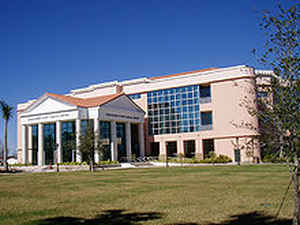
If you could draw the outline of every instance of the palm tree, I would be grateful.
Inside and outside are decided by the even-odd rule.
[[[4,134],[5,132],[4,147],[4,162],[5,170],[8,171],[7,157],[8,155],[7,141],[7,137],[8,121],[12,118],[13,114],[13,107],[8,105],[6,102],[2,101],[0,101],[0,107],[2,112],[2,116],[5,121],[5,129]]]

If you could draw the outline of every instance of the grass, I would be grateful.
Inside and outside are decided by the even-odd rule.
[[[277,210],[289,182],[287,170],[284,166],[276,165],[263,165],[259,166],[227,166],[180,168],[167,168],[112,170],[100,171],[93,174],[87,172],[47,173],[0,175],[0,224],[41,224],[130,224],[246,224],[241,222],[247,216],[254,220],[263,218],[266,224],[280,224],[278,219],[272,223],[273,217]],[[280,213],[280,218],[291,218],[293,209],[292,192],[291,189]],[[233,220],[241,223],[227,222]],[[231,217],[238,214],[238,217]]]

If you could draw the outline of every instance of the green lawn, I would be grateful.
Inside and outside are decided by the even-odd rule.
[[[266,165],[259,166],[227,166],[184,168],[167,168],[112,170],[100,171],[93,174],[86,172],[49,173],[0,175],[0,224],[10,225],[17,224],[93,224],[97,225],[108,224],[225,224],[290,224],[293,206],[291,189],[281,211],[279,220],[272,218],[276,212],[289,182],[287,170],[284,166]]]

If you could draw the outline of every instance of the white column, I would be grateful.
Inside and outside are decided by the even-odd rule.
[[[27,155],[28,157],[28,153],[27,144],[28,143],[27,136],[27,127],[26,125],[22,125],[22,163],[25,164],[28,162]]]
[[[45,164],[45,162],[43,146],[44,137],[43,132],[43,124],[38,124],[38,165],[41,166]]]
[[[204,156],[202,146],[202,139],[196,139],[195,142],[196,147],[195,152],[195,157],[198,159],[204,159]]]
[[[79,149],[80,142],[81,128],[81,121],[80,119],[76,119],[75,130],[76,128],[76,160],[77,162],[81,162],[81,153]]]
[[[131,127],[130,122],[126,122],[126,126],[125,124],[126,128],[125,132],[126,134],[126,147],[127,157],[127,161],[129,161],[130,162],[132,157],[131,156],[131,147],[132,149],[131,140]]]
[[[166,146],[166,142],[163,140],[162,139],[159,143],[159,150],[160,150],[159,154],[159,158],[162,160],[166,160],[167,152]]]
[[[180,140],[177,140],[177,155],[180,154],[184,155],[184,141],[182,139],[178,139]]]
[[[95,142],[95,148],[97,147],[100,133],[99,132],[99,122],[98,118],[95,118],[94,121],[94,126]],[[96,150],[94,154],[94,158],[96,163],[98,163],[100,160],[100,155],[99,151]]]
[[[63,161],[62,148],[62,144],[61,127],[61,123],[63,122],[59,121],[56,121],[56,141],[57,147],[56,151],[57,163],[62,163]]]
[[[28,151],[27,156],[27,161],[28,163],[32,163],[33,160],[32,159],[33,148],[32,141],[32,127],[30,124],[27,129],[27,139],[28,141],[27,150],[28,148],[27,153]]]
[[[111,160],[113,161],[117,161],[118,159],[118,153],[117,149],[118,145],[117,142],[116,127],[116,123],[115,121],[111,121]]]
[[[145,151],[144,136],[144,123],[139,123],[138,126],[138,132],[139,138],[138,136],[139,144],[140,156],[143,157],[145,156]]]

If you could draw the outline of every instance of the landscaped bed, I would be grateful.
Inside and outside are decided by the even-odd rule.
[[[37,173],[33,174],[21,173],[0,176],[0,224],[86,224],[181,224],[193,223],[198,224],[253,224],[260,219],[268,224],[265,215],[274,216],[278,208],[289,181],[288,173],[285,167],[280,165],[254,165],[252,166],[235,166],[158,168],[126,170],[105,170],[92,173],[85,171],[65,173]],[[291,189],[280,213],[280,218],[291,218],[293,205]],[[240,217],[231,217],[238,214]],[[273,224],[279,224],[278,220]]]

